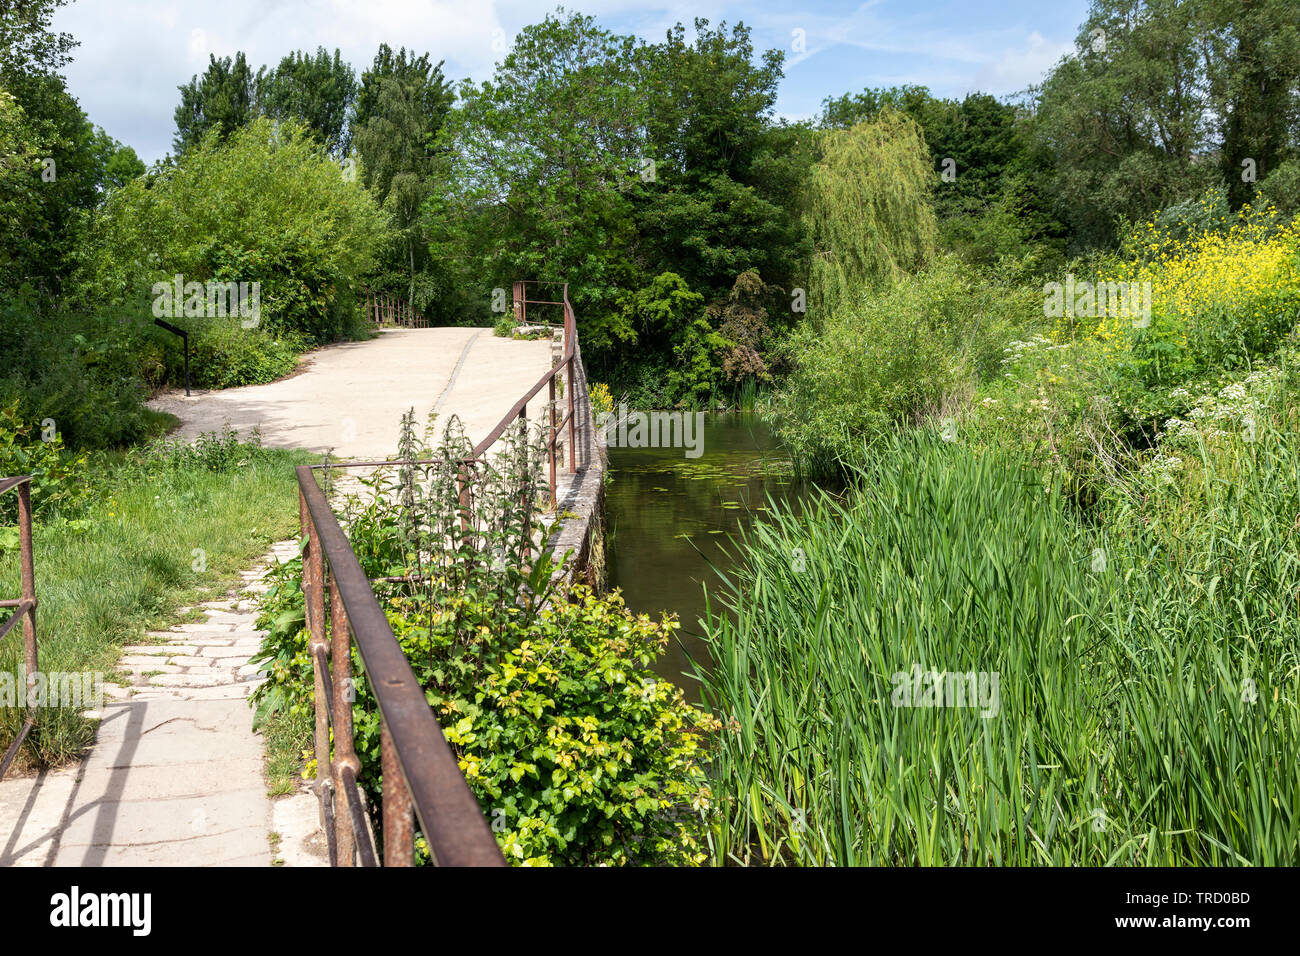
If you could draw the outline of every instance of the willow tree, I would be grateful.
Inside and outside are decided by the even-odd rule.
[[[935,176],[921,130],[908,116],[887,108],[873,119],[843,130],[827,130],[820,135],[818,161],[813,167],[805,220],[815,248],[809,274],[809,305],[815,319],[824,319],[842,305],[891,287],[903,274],[917,270],[934,254],[937,244],[937,227],[930,196]]]

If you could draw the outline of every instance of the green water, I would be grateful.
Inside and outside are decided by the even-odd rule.
[[[664,610],[675,612],[682,623],[676,641],[654,667],[657,673],[678,683],[692,700],[698,700],[698,683],[693,677],[692,659],[708,665],[709,657],[699,622],[705,611],[704,587],[720,588],[715,568],[725,570],[734,564],[737,532],[768,511],[769,500],[795,507],[810,489],[792,478],[789,462],[768,427],[755,416],[744,414],[706,414],[701,456],[687,459],[683,449],[608,448],[612,478],[607,490],[607,516],[610,535],[608,565],[610,586],[621,588],[629,609],[657,617]]]

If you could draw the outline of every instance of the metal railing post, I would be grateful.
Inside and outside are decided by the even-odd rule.
[[[521,506],[523,514],[523,550],[525,559],[531,556],[532,551],[531,542],[531,504],[528,499],[527,485],[521,495]],[[520,409],[518,418],[521,430],[521,437],[525,444],[525,454],[527,454],[528,429],[527,424],[526,405]]]
[[[36,600],[32,532],[32,516],[30,492],[30,482],[24,482],[17,486],[21,573],[21,599],[27,606],[22,623],[27,687],[29,692],[37,681],[38,663],[36,636]]]
[[[411,795],[387,724],[381,720],[381,763],[383,786],[382,804],[383,826],[383,862],[385,867],[414,867],[414,818]]]
[[[350,625],[336,578],[331,574],[330,585],[331,599],[330,622],[331,659],[333,675],[333,718],[334,740],[333,777],[335,794],[344,793],[343,771],[350,767],[354,775],[360,774],[360,762],[355,752],[352,712],[352,704],[355,696],[352,690]],[[354,862],[355,841],[349,816],[335,813],[335,834],[337,865],[352,866]]]
[[[328,648],[325,632],[324,565],[318,533],[304,497],[300,491],[300,519],[307,538],[307,544],[303,556],[304,612],[310,635],[309,648],[313,663],[314,689],[314,748],[317,765],[316,774],[316,789],[321,802],[321,826],[329,832],[332,812],[328,809],[332,802],[331,788],[332,780],[329,731],[330,727],[327,700],[329,675],[325,669],[323,660]],[[335,848],[331,845],[331,865],[338,865],[334,856]]]
[[[556,403],[556,393],[555,378],[551,377],[549,385],[549,441],[548,446],[549,486],[552,503],[558,503],[557,488],[557,477],[556,446],[557,434]]]

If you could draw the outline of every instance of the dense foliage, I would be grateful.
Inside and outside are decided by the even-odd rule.
[[[617,595],[601,597],[582,586],[561,587],[552,581],[553,563],[528,551],[537,518],[524,509],[540,494],[536,440],[511,433],[496,468],[483,467],[468,484],[472,513],[461,508],[457,462],[471,450],[453,419],[434,453],[443,464],[408,468],[366,480],[367,490],[344,505],[350,540],[369,577],[415,577],[411,583],[380,588],[384,609],[508,861],[521,865],[693,864],[703,860],[699,823],[712,804],[704,770],[704,735],[715,728],[709,717],[685,703],[681,690],[649,670],[678,625],[630,613]],[[257,692],[260,721],[285,711],[303,713],[311,710],[312,672],[302,611],[300,558],[280,569],[264,604],[262,622],[269,630],[261,658],[269,680]],[[353,711],[362,783],[373,799],[373,824],[382,835],[379,713],[368,678],[357,676]],[[408,416],[403,451],[419,458],[429,451],[416,445]],[[353,673],[363,674],[354,650]]]
[[[741,568],[720,599],[733,613],[715,613],[710,628],[715,664],[707,695],[724,725],[717,756],[716,862],[920,865],[1276,865],[1296,862],[1300,789],[1292,767],[1300,736],[1295,634],[1300,567],[1294,559],[1300,491],[1295,371],[1290,367],[1249,391],[1260,403],[1252,442],[1236,430],[1214,439],[1204,430],[1180,441],[1186,461],[1168,482],[1161,473],[1134,475],[1091,528],[1075,520],[1058,483],[1044,484],[1009,452],[941,441],[934,433],[883,441],[864,457],[846,501],[823,496],[800,517],[785,514],[756,528]],[[947,675],[976,675],[957,698]]]

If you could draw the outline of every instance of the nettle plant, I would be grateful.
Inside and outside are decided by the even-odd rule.
[[[449,421],[436,448],[416,439],[413,414],[403,420],[400,459],[432,461],[377,473],[342,505],[354,552],[376,588],[377,595],[508,861],[521,865],[693,864],[705,859],[700,841],[712,800],[705,773],[705,735],[717,730],[710,716],[687,704],[680,689],[649,670],[679,624],[630,613],[618,595],[602,596],[585,587],[560,584],[557,565],[541,549],[550,529],[540,516],[550,492],[541,476],[544,448],[540,434],[519,426],[508,430],[491,462],[466,464],[472,448],[458,421]],[[270,679],[258,692],[263,707],[310,707],[311,673],[297,611],[279,605],[276,616],[289,626],[272,632],[264,652]],[[382,837],[379,711],[354,649],[356,746],[375,831]],[[417,837],[417,856],[428,859],[428,846]],[[272,593],[295,595],[292,584]]]

